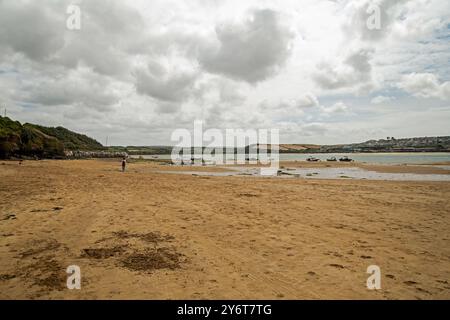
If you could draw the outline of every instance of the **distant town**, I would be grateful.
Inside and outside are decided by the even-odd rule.
[[[425,137],[405,138],[397,139],[394,137],[388,137],[385,139],[375,140],[371,140],[361,143],[337,145],[323,145],[315,152],[322,152],[326,153],[335,152],[446,152],[450,151],[450,136],[439,136],[437,137]]]

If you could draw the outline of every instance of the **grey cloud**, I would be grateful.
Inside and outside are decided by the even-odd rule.
[[[0,42],[1,46],[9,48],[14,52],[18,52],[33,60],[40,61],[52,58],[55,52],[63,47],[64,43],[63,31],[65,27],[65,9],[61,8],[61,15],[57,16],[54,12],[56,6],[53,2],[50,6],[44,5],[40,2],[35,2],[11,1],[5,0],[0,2]]]
[[[145,25],[138,11],[127,6],[118,1],[89,1],[83,2],[80,6],[82,14],[82,25],[80,30],[74,31],[66,31],[66,44],[54,61],[70,68],[74,68],[81,64],[91,67],[94,71],[102,74],[120,77],[124,77],[129,76],[130,63],[128,59],[131,55],[129,54],[130,48],[139,44],[145,39]]]
[[[156,109],[158,113],[166,114],[170,114],[175,113],[179,111],[181,107],[181,103],[164,101],[162,102],[158,102],[157,107]]]
[[[329,130],[328,129],[326,125],[327,124],[319,123],[309,123],[301,126],[301,134],[306,135],[304,136],[322,135]]]
[[[136,89],[139,94],[151,96],[156,99],[168,102],[179,102],[189,97],[194,86],[195,81],[198,77],[198,73],[193,71],[172,70],[172,71],[155,62],[149,64],[148,69],[138,69],[135,71],[136,85]]]
[[[25,102],[49,106],[68,105],[75,105],[88,107],[93,110],[102,111],[106,111],[110,109],[113,104],[117,103],[119,98],[110,88],[110,81],[99,76],[88,72],[74,72],[64,78],[57,77],[55,78],[42,78],[39,82],[28,84],[21,88],[21,94],[24,95],[16,98]]]
[[[241,91],[239,86],[234,83],[229,81],[223,80],[224,81],[220,81],[219,86],[220,100],[225,103],[235,105],[240,104],[245,100],[245,96]]]
[[[98,42],[93,46],[90,41],[83,40],[81,36],[78,41],[74,41],[60,52],[59,61],[61,64],[68,68],[76,68],[79,66],[85,66],[90,67],[94,71],[101,74],[113,76],[125,76],[130,67],[125,54],[116,48],[107,46],[108,45],[103,46]],[[94,43],[96,39],[92,39]]]
[[[371,84],[372,76],[372,67],[370,62],[373,50],[367,49],[361,49],[348,55],[341,64],[335,65],[328,63],[322,63],[317,66],[318,70],[313,76],[313,78],[319,86],[325,89],[337,89],[351,87],[361,88]]]
[[[370,0],[364,0],[358,2],[354,1],[348,2],[347,7],[348,13],[350,17],[347,22],[343,25],[343,29],[348,38],[354,39],[356,37],[364,41],[375,42],[380,41],[390,34],[392,26],[397,19],[401,19],[404,12],[403,13],[402,5],[403,5],[411,0],[380,0],[376,1]],[[371,11],[367,11],[371,5],[379,8],[380,18],[380,29],[372,29],[372,30],[367,27],[367,21],[374,13]]]
[[[301,97],[296,101],[296,105],[301,108],[307,108],[312,107],[319,106],[319,102],[316,96],[315,96],[311,94],[305,94],[305,95]]]
[[[144,26],[144,22],[140,12],[126,5],[122,1],[106,0],[100,1],[86,1],[81,4],[82,11],[85,12],[84,17],[84,21],[97,26],[98,29],[115,37],[123,43],[126,43],[132,39],[121,38],[121,36],[128,36],[132,34],[135,36],[139,36],[138,32],[142,33],[142,29]]]
[[[137,43],[141,43],[145,37],[143,31],[145,26],[139,12],[117,1],[106,0],[102,1],[86,1],[79,4],[81,11],[81,30],[70,30],[66,29],[67,7],[72,2],[68,0],[60,1],[13,1],[5,0],[0,2],[0,42],[2,46],[10,49],[12,54],[21,53],[26,57],[37,62],[44,62],[51,66],[58,65],[73,69],[81,65],[88,66],[96,72],[107,75],[120,76],[126,76],[129,69],[128,52]]]
[[[207,107],[213,104],[223,107],[233,107],[242,106],[246,99],[246,96],[242,89],[246,86],[241,83],[227,78],[212,76],[204,76],[198,84],[194,93],[196,100],[196,104]]]
[[[274,75],[284,64],[290,54],[290,43],[294,36],[289,29],[283,26],[281,18],[277,12],[268,9],[252,11],[249,19],[239,25],[231,24],[220,25],[216,27],[217,38],[219,42],[218,46],[213,46],[201,52],[199,58],[201,64],[208,72],[222,74],[235,79],[242,80],[252,83],[264,80]]]

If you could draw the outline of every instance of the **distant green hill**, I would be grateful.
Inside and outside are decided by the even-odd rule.
[[[103,150],[104,148],[99,142],[85,135],[79,134],[62,127],[46,127],[27,123],[23,125],[18,121],[14,121],[7,117],[0,117],[0,158],[23,157],[56,158],[64,157],[64,151],[69,150]]]
[[[104,147],[97,141],[83,134],[79,134],[60,126],[56,127],[46,127],[38,125],[30,124],[26,123],[23,127],[29,127],[34,128],[48,135],[56,138],[63,143],[65,150],[100,150]]]

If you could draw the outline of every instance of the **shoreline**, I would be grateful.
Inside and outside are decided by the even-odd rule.
[[[323,161],[319,162],[312,162],[296,160],[297,161],[280,161],[279,166],[280,170],[287,171],[301,168],[306,169],[316,169],[339,168],[345,169],[354,168],[359,168],[367,171],[371,171],[379,173],[400,174],[433,175],[450,175],[450,162],[427,163],[417,164],[391,164],[387,163],[383,164],[373,164],[362,162],[327,162]],[[267,167],[267,165],[255,164],[245,164],[201,165],[192,164],[182,165],[172,165],[169,161],[162,159],[133,159],[128,163],[137,166],[146,164],[156,165],[164,171],[187,172],[191,171],[198,172],[227,172],[234,171],[238,172],[240,168],[256,168]],[[122,159],[118,158],[107,158],[101,159],[95,158],[93,159],[60,159],[54,160],[50,159],[38,160],[4,160],[0,161],[0,165],[14,164],[25,165],[31,163],[51,161],[96,161],[108,163],[115,163]]]
[[[395,174],[433,175],[450,175],[450,162],[448,165],[438,164],[426,164],[420,165],[404,164],[400,165],[394,164],[369,164],[357,162],[344,163],[342,162],[318,162],[296,161],[280,161],[279,166],[280,170],[287,174],[292,170],[305,169],[340,169],[347,170],[353,168],[358,168],[364,170],[378,173]],[[216,172],[220,173],[236,171],[236,175],[240,172],[245,172],[244,168],[251,169],[266,167],[265,165],[241,164],[217,165],[207,165],[203,166],[199,165],[173,165],[167,164],[161,166],[160,171],[171,171],[183,173],[196,172],[203,172],[207,173]],[[149,160],[148,163],[160,163],[157,161],[153,161]]]

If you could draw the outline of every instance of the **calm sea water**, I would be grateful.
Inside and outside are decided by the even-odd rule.
[[[308,157],[312,156],[323,161],[333,156],[339,159],[340,157],[347,156],[352,159],[359,162],[374,163],[399,164],[437,163],[438,162],[450,162],[450,153],[432,153],[425,152],[421,153],[346,153],[324,154],[300,154],[296,153],[288,154],[280,154],[280,161],[305,161]],[[171,159],[171,155],[141,155],[145,159]],[[133,155],[132,158],[139,158],[139,155]]]
[[[450,162],[450,153],[427,153],[422,153],[355,153],[317,154],[280,154],[280,160],[306,160],[310,155],[323,161],[333,156],[338,159],[344,156],[346,156],[358,162],[375,163],[382,163],[399,164],[408,163],[406,164],[424,163]]]

